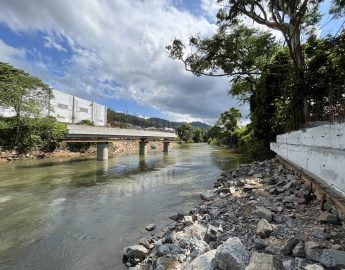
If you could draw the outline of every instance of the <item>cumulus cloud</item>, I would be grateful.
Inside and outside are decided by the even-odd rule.
[[[26,33],[39,32],[45,34],[44,46],[62,52],[71,51],[71,56],[66,61],[58,77],[49,70],[49,60],[43,59],[32,64],[22,57],[21,67],[28,67],[31,72],[45,80],[58,89],[78,95],[98,96],[120,99],[132,99],[141,105],[150,106],[177,120],[198,120],[210,122],[214,121],[220,113],[232,106],[238,106],[235,100],[227,95],[229,78],[212,78],[196,77],[186,72],[182,64],[169,58],[164,48],[175,38],[179,38],[186,42],[191,35],[209,36],[215,32],[217,27],[205,17],[195,15],[174,5],[174,1],[158,0],[137,1],[107,0],[90,1],[80,0],[63,0],[57,1],[35,0],[34,2],[25,0],[0,1],[0,20],[14,31]],[[10,60],[15,58],[13,53],[24,53],[20,49],[7,47],[7,52],[1,51],[1,58],[6,57]],[[211,5],[208,17],[215,10],[211,0],[202,0],[201,7],[205,11],[208,1]],[[0,50],[5,44],[0,41]]]

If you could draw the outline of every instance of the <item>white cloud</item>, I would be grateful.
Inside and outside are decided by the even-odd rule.
[[[8,63],[15,64],[22,61],[25,57],[26,53],[25,54],[25,50],[21,49],[17,49],[10,46],[5,43],[0,39],[0,47],[1,57],[0,61],[3,62]]]
[[[68,42],[68,46],[73,50],[73,54],[66,65],[62,67],[63,75],[58,77],[49,73],[49,60],[43,58],[36,63],[23,62],[18,66],[26,68],[58,89],[65,90],[78,95],[97,95],[105,97],[133,99],[141,105],[151,106],[162,111],[176,120],[181,119],[198,120],[210,122],[230,106],[236,106],[236,102],[227,96],[228,78],[221,79],[196,77],[186,72],[182,63],[170,59],[164,48],[175,38],[179,38],[186,42],[190,36],[198,33],[202,36],[207,36],[215,32],[217,27],[205,18],[197,17],[186,11],[180,10],[173,6],[173,1],[157,0],[128,1],[100,0],[96,1],[76,0],[72,1],[68,0],[53,1],[39,0],[32,1],[20,0],[0,1],[0,22],[7,24],[13,31],[22,32],[32,32],[39,31],[46,34],[45,46],[61,51],[67,51],[60,40],[62,36]],[[204,10],[210,1],[202,0]],[[10,60],[14,58],[9,53],[3,53]],[[212,3],[209,15],[214,8]]]

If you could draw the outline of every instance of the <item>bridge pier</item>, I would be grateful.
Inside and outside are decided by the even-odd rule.
[[[144,156],[147,154],[147,144],[149,142],[145,139],[141,139],[139,143],[139,155]]]
[[[97,145],[97,160],[101,161],[106,160],[108,160],[108,143],[106,142],[98,142]]]
[[[163,151],[164,153],[168,153],[169,149],[169,147],[170,141],[163,141]]]

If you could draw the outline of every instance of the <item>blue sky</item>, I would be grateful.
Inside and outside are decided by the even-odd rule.
[[[232,106],[239,107],[239,102],[226,94],[229,87],[229,78],[212,78],[196,77],[186,72],[182,64],[170,59],[164,49],[175,37],[187,41],[190,36],[198,33],[202,36],[208,36],[216,31],[214,16],[218,8],[212,0],[144,0],[140,1],[104,0],[95,1],[79,0],[32,0],[2,0],[0,4],[0,61],[8,62],[37,76],[58,90],[100,103],[116,110],[149,117],[161,117],[173,120],[214,122],[220,113]],[[322,28],[321,35],[339,30],[340,22],[327,23],[329,16],[325,16],[319,25],[327,24]],[[322,7],[322,13],[327,13],[329,1],[325,1]],[[244,115],[248,116],[248,106],[241,106]]]

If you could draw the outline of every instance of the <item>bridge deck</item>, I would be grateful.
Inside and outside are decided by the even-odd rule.
[[[113,128],[93,126],[76,125],[68,124],[67,127],[66,141],[102,141],[106,141],[114,139],[158,139],[173,140],[177,138],[176,134],[172,132],[159,131],[155,131],[140,129],[131,129]]]

